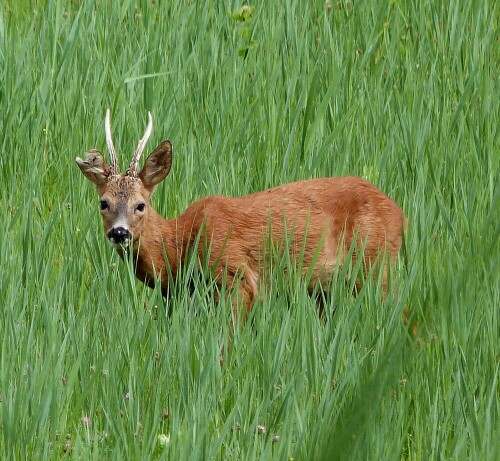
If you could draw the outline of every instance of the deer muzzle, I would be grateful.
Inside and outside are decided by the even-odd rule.
[[[128,246],[131,238],[131,234],[129,230],[123,227],[113,227],[107,235],[111,243],[114,245]]]

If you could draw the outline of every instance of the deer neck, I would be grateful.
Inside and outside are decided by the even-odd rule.
[[[169,273],[175,277],[178,267],[180,259],[179,253],[180,249],[176,237],[176,220],[167,220],[160,215],[154,210],[150,208],[142,228],[143,229],[138,238],[134,238],[133,247],[133,257],[136,276],[145,283],[152,287],[154,284],[155,276],[161,278],[162,290],[166,289],[168,282]]]

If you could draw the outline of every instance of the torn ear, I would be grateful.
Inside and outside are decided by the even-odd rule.
[[[172,161],[172,145],[170,141],[166,140],[159,144],[148,157],[142,169],[138,174],[143,183],[145,188],[152,192],[155,186],[164,179],[170,172]]]
[[[76,159],[76,163],[84,175],[99,188],[100,188],[107,183],[110,172],[101,153],[96,150],[87,151],[85,160],[78,157]]]

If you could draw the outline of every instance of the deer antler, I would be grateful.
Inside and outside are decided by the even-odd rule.
[[[137,148],[135,152],[132,160],[127,171],[127,175],[132,176],[137,176],[137,166],[142,153],[147,142],[151,134],[153,127],[153,121],[152,117],[151,112],[148,112],[148,124],[146,128],[145,132],[142,138],[139,142]]]
[[[105,127],[106,141],[107,145],[110,155],[111,163],[110,167],[110,171],[112,175],[118,175],[117,158],[115,149],[113,144],[111,132],[110,109],[108,108],[106,112],[105,123]]]

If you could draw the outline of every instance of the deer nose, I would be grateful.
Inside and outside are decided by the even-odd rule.
[[[113,228],[108,234],[108,237],[113,243],[120,244],[130,239],[131,235],[128,229],[127,229],[123,227],[115,227],[117,228]]]

